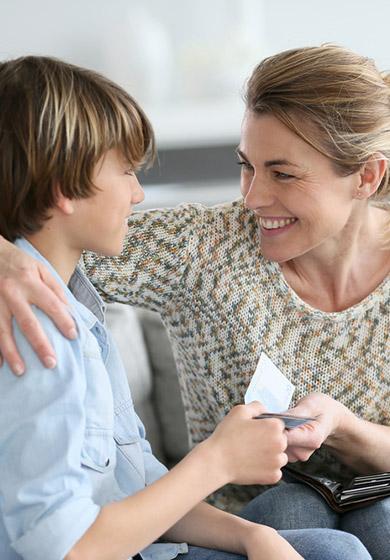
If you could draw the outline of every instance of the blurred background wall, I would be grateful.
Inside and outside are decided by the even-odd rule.
[[[159,163],[141,177],[146,189],[145,207],[176,204],[185,201],[199,201],[209,204],[234,198],[239,194],[238,173],[234,152],[238,143],[243,107],[241,99],[242,86],[255,64],[266,56],[291,47],[336,42],[375,59],[380,69],[390,71],[390,43],[389,36],[390,4],[385,0],[225,0],[66,0],[0,0],[0,60],[26,54],[49,55],[98,70],[119,83],[135,96],[147,112],[155,128],[159,150]]]

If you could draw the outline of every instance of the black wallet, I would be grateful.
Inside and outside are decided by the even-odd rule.
[[[342,484],[328,479],[324,477],[311,475],[302,472],[289,465],[283,469],[295,479],[308,485],[321,494],[331,508],[339,513],[370,505],[374,502],[390,496],[390,472],[382,472],[369,475],[363,475],[354,477],[346,484]]]

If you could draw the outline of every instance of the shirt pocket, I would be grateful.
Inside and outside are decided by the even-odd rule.
[[[129,463],[130,463],[145,484],[145,471],[142,446],[136,418],[132,401],[127,401],[126,404],[121,406],[120,410],[116,412],[114,424],[114,438],[119,455]]]
[[[116,458],[115,442],[113,437],[112,430],[109,430],[101,428],[87,428],[85,432],[84,442],[81,454],[81,464],[86,467],[98,472],[105,473],[111,471],[115,466],[115,456]]]

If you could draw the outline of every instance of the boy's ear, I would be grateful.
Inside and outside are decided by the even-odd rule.
[[[58,188],[56,198],[56,203],[55,205],[57,209],[61,212],[66,215],[70,215],[74,213],[74,202],[73,200],[68,198],[62,194],[60,190]]]
[[[375,153],[362,167],[360,173],[360,184],[357,189],[355,194],[355,198],[362,199],[367,199],[375,193],[379,187],[386,171],[388,162],[384,155],[380,153]]]

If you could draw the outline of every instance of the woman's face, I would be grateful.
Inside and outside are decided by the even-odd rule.
[[[355,195],[361,180],[359,172],[343,177],[337,174],[330,160],[310,146],[272,115],[258,115],[248,112],[244,117],[241,142],[237,152],[241,165],[241,190],[247,207],[256,213],[261,231],[261,250],[265,258],[281,263],[327,246],[337,248],[341,237],[345,235],[352,222],[356,206]]]

